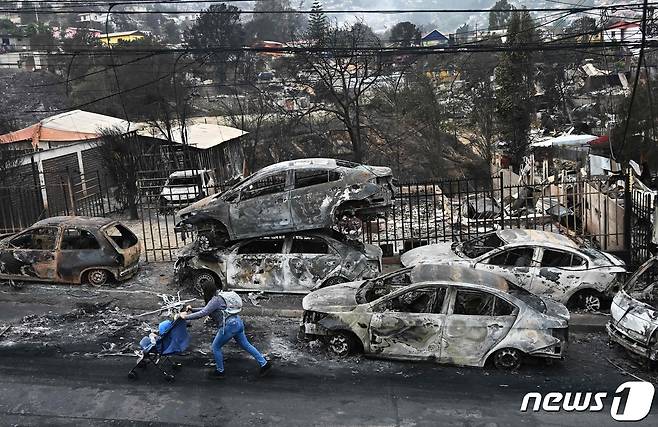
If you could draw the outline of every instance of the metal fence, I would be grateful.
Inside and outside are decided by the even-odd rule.
[[[457,179],[399,183],[396,188],[393,208],[383,217],[364,223],[362,237],[364,241],[382,247],[385,256],[394,256],[417,246],[439,242],[462,241],[496,229],[511,228],[527,228],[567,234],[604,250],[623,254],[629,245],[625,241],[624,192],[619,193],[605,179],[583,178],[547,185],[525,185],[512,182],[501,175],[486,179]],[[176,259],[176,251],[185,243],[174,229],[177,219],[175,212],[180,208],[205,195],[222,190],[216,186],[207,186],[201,180],[186,186],[165,185],[167,174],[150,171],[139,180],[140,197],[139,202],[144,248],[147,261],[170,261]],[[166,194],[177,197],[176,203],[169,203]]]
[[[122,210],[123,206],[117,199],[111,179],[96,172],[84,175],[78,174],[71,176],[64,170],[54,184],[42,185],[30,185],[0,186],[0,233],[13,233],[28,227],[38,220],[54,216],[63,215],[98,216],[102,217]],[[35,182],[46,182],[41,179]]]

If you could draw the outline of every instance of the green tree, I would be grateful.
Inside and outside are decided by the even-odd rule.
[[[316,0],[313,4],[311,9],[312,13],[310,14],[308,32],[308,37],[320,45],[322,43],[329,29],[329,22],[320,2]]]
[[[255,14],[253,19],[244,25],[248,41],[265,40],[270,40],[282,42],[286,42],[292,40],[294,36],[299,33],[303,23],[303,16],[297,13],[291,5],[289,0],[275,0],[267,2],[260,2],[256,3],[254,10],[261,13]],[[279,12],[277,13],[262,13],[268,11]]]
[[[495,30],[502,29],[507,27],[512,15],[510,9],[514,9],[514,6],[510,4],[507,0],[498,0],[495,4],[491,9],[489,15],[489,30]]]
[[[212,49],[211,57],[213,61],[216,76],[219,82],[225,82],[229,66],[237,61],[239,54],[234,51],[221,49],[239,49],[244,45],[245,36],[240,17],[241,11],[237,7],[220,4],[211,6],[197,18],[193,25],[185,32],[184,37],[186,44],[192,49]],[[197,54],[198,59],[207,54]]]
[[[25,29],[25,33],[29,39],[31,49],[36,50],[43,50],[50,51],[55,48],[56,43],[51,31],[50,27],[44,24],[31,24]]]
[[[400,22],[396,24],[391,28],[390,37],[390,41],[404,47],[408,47],[415,44],[415,45],[420,44],[421,32],[419,28],[414,24],[410,22],[406,21],[404,22]]]
[[[529,144],[529,134],[534,108],[533,102],[534,88],[534,72],[532,60],[532,53],[526,46],[535,42],[537,37],[532,18],[527,10],[522,9],[513,11],[508,28],[505,46],[508,50],[502,53],[499,64],[495,72],[495,78],[497,86],[496,95],[500,134],[505,143],[510,156],[513,169],[518,171]]]

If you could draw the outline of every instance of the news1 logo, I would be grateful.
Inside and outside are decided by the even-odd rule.
[[[553,412],[563,411],[570,412],[598,412],[604,409],[604,400],[609,394],[605,392],[578,392],[574,393],[550,392],[544,395],[537,392],[526,393],[522,401],[520,411],[525,413],[529,410],[536,412],[540,411]],[[653,384],[646,382],[635,381],[623,383],[616,389],[610,410],[610,414],[613,419],[619,421],[640,421],[648,415],[651,409],[655,390]]]

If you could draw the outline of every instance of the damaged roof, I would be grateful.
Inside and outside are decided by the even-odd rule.
[[[428,264],[420,264],[414,267],[411,272],[412,283],[439,281],[453,282],[485,286],[497,289],[507,293],[508,285],[506,280],[502,277],[493,273],[474,269],[470,267],[453,265]]]
[[[541,243],[549,243],[576,248],[578,248],[577,244],[566,236],[554,233],[539,230],[517,229],[505,229],[497,231],[498,236],[504,241],[508,243],[530,243],[534,244]]]
[[[86,227],[101,227],[116,221],[110,218],[98,217],[70,216],[55,216],[57,217],[52,217],[41,220],[35,223],[34,226],[53,226],[66,225]]]
[[[63,142],[67,141],[74,142],[99,138],[103,129],[119,129],[127,131],[130,125],[134,125],[122,119],[95,113],[79,110],[75,110],[54,115],[26,128],[5,134],[0,136],[0,144],[31,141],[34,148],[39,148],[40,141]]]
[[[205,123],[193,123],[185,126],[186,139],[187,145],[194,147],[198,149],[206,150],[248,134],[246,131],[236,128],[217,124]],[[141,135],[154,137],[160,139],[169,139],[158,129],[153,128],[151,129],[145,129],[139,132]],[[185,144],[182,138],[181,131],[181,127],[172,129],[172,142],[180,144]]]

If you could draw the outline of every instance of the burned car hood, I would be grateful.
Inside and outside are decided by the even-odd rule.
[[[456,254],[452,249],[452,243],[437,243],[416,248],[402,254],[400,260],[402,265],[406,267],[414,266],[421,263],[433,262],[456,261],[462,261],[463,259]]]
[[[642,302],[633,298],[626,291],[620,291],[614,298],[610,308],[611,318],[611,323],[619,330],[623,331],[626,335],[632,339],[647,345],[653,333],[658,327],[658,311],[650,305]]]
[[[358,304],[356,300],[356,292],[365,281],[358,281],[329,286],[312,292],[303,298],[302,304],[303,310],[322,311],[320,312],[341,308],[355,308]]]

